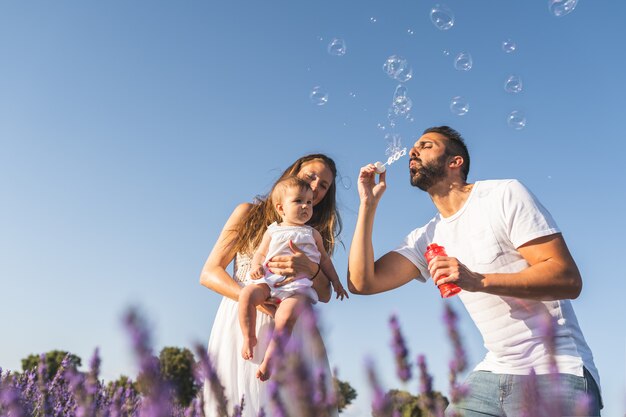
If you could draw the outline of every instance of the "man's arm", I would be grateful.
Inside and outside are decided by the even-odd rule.
[[[348,287],[350,292],[358,294],[374,294],[390,290],[401,286],[421,275],[415,265],[403,256],[395,252],[390,252],[374,262],[374,253],[372,241],[374,219],[377,206],[386,187],[385,173],[381,174],[378,184],[375,178],[375,166],[371,164],[361,169],[358,181],[358,189],[361,202],[356,225],[350,249],[348,264]]]
[[[432,278],[438,285],[447,282],[455,283],[465,290],[473,292],[484,292],[496,295],[541,300],[573,299],[578,297],[582,288],[582,278],[561,234],[557,233],[530,241],[517,249],[530,266],[516,273],[479,274],[471,271],[455,258],[449,257],[438,257],[431,261],[429,268]],[[447,278],[441,279],[444,274]]]
[[[375,294],[391,290],[399,287],[419,277],[420,273],[417,267],[409,260],[397,252],[388,252],[375,262],[371,260],[373,264],[373,272],[369,275],[362,275],[352,272],[359,268],[353,268],[354,265],[364,261],[353,255],[354,240],[350,253],[348,273],[348,288],[351,293],[365,295]]]

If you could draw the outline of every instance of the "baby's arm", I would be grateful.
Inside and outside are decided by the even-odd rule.
[[[344,299],[344,297],[349,298],[347,291],[344,288],[335,269],[330,257],[327,253],[324,247],[321,235],[316,229],[313,229],[313,233],[317,247],[321,255],[320,262],[320,267],[331,283],[336,294],[336,298]]]
[[[259,246],[255,252],[251,262],[250,278],[257,279],[262,278],[265,274],[265,269],[263,264],[267,254],[269,248],[269,244],[271,240],[271,235],[267,230],[263,236],[262,240]]]

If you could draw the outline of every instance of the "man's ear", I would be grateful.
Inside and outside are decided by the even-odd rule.
[[[463,157],[459,155],[455,155],[457,156],[452,156],[449,161],[449,167],[454,168],[459,168],[463,165],[464,161]]]

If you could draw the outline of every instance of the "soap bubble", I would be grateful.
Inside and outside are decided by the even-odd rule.
[[[454,15],[450,9],[446,6],[441,4],[437,4],[430,10],[430,18],[433,23],[437,29],[442,30],[447,30],[453,27],[454,23]]]
[[[402,85],[398,85],[394,93],[393,99],[392,108],[394,115],[405,115],[411,110],[412,106],[412,100],[408,96],[408,92],[407,88]]]
[[[377,21],[376,17],[370,17],[370,22],[372,23],[376,23]]]
[[[468,71],[472,68],[473,64],[472,56],[468,53],[462,52],[460,53],[459,53],[455,59],[454,64],[455,69],[463,71]]]
[[[412,69],[409,65],[406,69],[396,73],[395,79],[400,82],[405,82],[409,81],[412,77]]]
[[[346,45],[344,39],[334,38],[329,44],[327,48],[329,54],[337,56],[341,56],[345,55],[346,51]]]
[[[394,100],[394,113],[397,115],[406,115],[412,108],[412,102],[411,98],[404,96],[400,97],[399,97]]]
[[[394,100],[399,97],[404,97],[408,95],[408,88],[401,84],[397,86],[394,92]]]
[[[407,60],[400,56],[392,55],[385,62],[383,66],[383,71],[391,78],[396,80],[400,82],[406,82],[412,78],[412,69]]]
[[[315,86],[312,90],[309,96],[312,103],[313,103],[319,106],[325,105],[328,101],[328,93],[322,89],[323,88],[319,86]]]
[[[522,91],[522,87],[523,87],[522,81],[520,77],[516,75],[510,75],[506,80],[504,86],[505,91],[511,93],[518,93]]]
[[[525,116],[523,112],[515,110],[510,113],[507,117],[507,124],[511,127],[517,130],[519,130],[523,129],[526,125],[527,121]]]
[[[559,17],[566,15],[572,12],[575,8],[577,4],[578,0],[548,0],[548,6],[549,10],[554,16]]]
[[[387,114],[388,125],[392,128],[396,127],[396,122],[400,119],[407,119],[411,117],[410,114],[413,104],[411,99],[408,95],[408,89],[404,85],[400,84],[395,89],[392,102]]]
[[[515,42],[510,39],[507,39],[502,42],[502,48],[505,53],[510,53],[514,52],[517,48],[517,46]]]
[[[469,104],[463,97],[459,96],[456,96],[452,98],[450,105],[450,109],[452,113],[458,115],[458,116],[462,116],[468,113],[469,109]]]
[[[385,140],[387,147],[384,155],[390,156],[397,152],[401,150],[402,146],[402,139],[400,135],[396,133],[387,133],[385,136]]]
[[[450,55],[450,51],[446,50],[443,50],[443,54],[444,56],[448,56]]]
[[[410,35],[413,35],[414,33],[415,32],[411,29],[407,29],[407,33]]]
[[[351,178],[348,176],[343,176],[343,174],[340,178],[340,181],[342,185],[345,190],[349,190],[351,188],[352,182]]]

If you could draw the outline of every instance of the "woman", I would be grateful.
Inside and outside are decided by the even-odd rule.
[[[250,267],[251,257],[261,240],[268,225],[280,220],[267,196],[252,203],[243,203],[236,207],[224,226],[203,268],[200,280],[201,284],[223,296],[211,333],[208,350],[226,394],[229,411],[244,398],[245,405],[242,417],[256,417],[261,408],[269,415],[268,382],[262,382],[256,378],[256,373],[271,337],[275,305],[265,304],[258,307],[259,312],[256,328],[258,342],[251,360],[243,360],[240,353],[243,341],[238,322],[238,299],[241,289],[245,284],[245,276]],[[307,224],[319,231],[322,236],[327,253],[332,254],[336,238],[341,230],[341,221],[336,206],[336,191],[335,178],[337,173],[334,160],[322,154],[312,154],[300,158],[287,168],[278,180],[295,175],[309,182],[313,191],[313,216]],[[305,349],[302,353],[312,369],[321,369],[326,377],[326,387],[332,390],[332,379],[326,354],[315,347],[323,346],[319,333],[305,332],[298,319],[291,338],[300,341]],[[312,276],[319,270],[318,264],[308,259],[306,255],[294,246],[292,256],[275,256],[267,265],[274,273],[287,276],[283,284],[293,281],[296,274]],[[330,282],[327,278],[313,280],[313,287],[321,302],[328,302],[331,294]],[[210,389],[205,385],[205,416],[217,416],[216,401]],[[226,267],[234,260],[234,272],[233,277],[226,272]],[[336,407],[328,414],[337,415]]]

